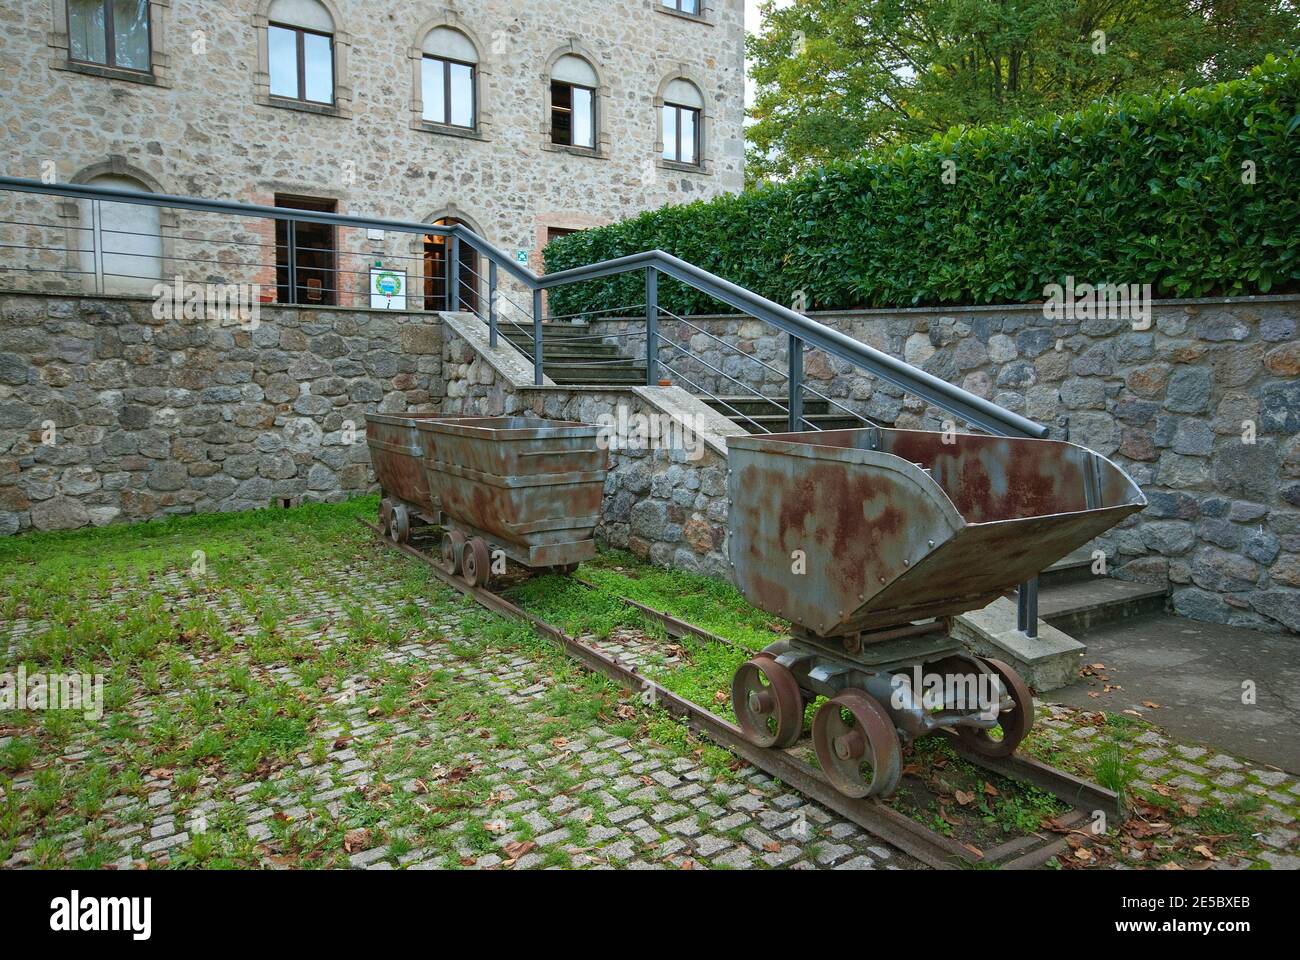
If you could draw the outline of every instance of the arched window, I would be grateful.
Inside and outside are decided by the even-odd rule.
[[[270,95],[275,98],[328,105],[334,105],[336,77],[334,42],[335,24],[329,11],[317,0],[273,0],[267,12],[267,57]]]
[[[558,59],[552,68],[550,80],[551,122],[551,142],[558,145],[596,150],[598,125],[597,114],[599,107],[597,93],[600,84],[596,71],[587,60],[575,54],[565,54]]]
[[[701,164],[704,99],[699,89],[689,81],[681,78],[670,81],[664,93],[662,111],[662,158],[667,161],[695,166]]]
[[[472,41],[460,31],[445,26],[433,29],[425,36],[422,47],[421,80],[422,119],[430,123],[473,130],[478,126],[478,53]]]
[[[162,276],[163,242],[161,228],[161,209],[155,206],[105,201],[78,200],[78,228],[72,231],[77,243],[79,266],[85,289],[108,294],[152,295],[153,288]],[[148,186],[133,177],[115,174],[104,174],[85,181],[90,185],[152,192]]]

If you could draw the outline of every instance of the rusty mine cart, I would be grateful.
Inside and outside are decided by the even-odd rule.
[[[497,552],[530,569],[553,569],[570,572],[595,554],[594,530],[598,523],[609,455],[596,443],[599,427],[586,424],[510,417],[487,418],[371,415],[367,417],[367,441],[381,490],[380,524],[384,532],[399,545],[409,542],[413,523],[420,521],[442,529],[442,568],[477,588],[487,586],[492,576],[492,555]]]
[[[803,735],[805,708],[817,695],[829,698],[814,716],[811,739],[822,768],[839,791],[854,797],[889,795],[902,774],[901,745],[931,733],[948,730],[978,754],[1009,756],[1032,727],[1033,697],[1021,677],[1004,662],[974,656],[952,637],[951,618],[985,606],[1146,505],[1133,480],[1107,459],[1081,446],[1057,441],[872,428],[729,438],[730,556],[735,582],[751,604],[792,622],[791,637],[773,644],[740,667],[732,682],[732,705],[745,735],[760,747],[788,748]],[[980,702],[929,703],[909,680],[918,674],[971,677],[992,692]]]

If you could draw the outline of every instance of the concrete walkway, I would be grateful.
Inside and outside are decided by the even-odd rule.
[[[1300,638],[1212,624],[1163,614],[1103,627],[1080,638],[1088,645],[1087,664],[1104,664],[1106,668],[1050,695],[1052,701],[1118,713],[1132,708],[1180,740],[1194,740],[1295,773],[1300,772]],[[1243,703],[1244,690],[1253,684],[1255,703]],[[1144,702],[1159,704],[1157,708],[1145,707]]]

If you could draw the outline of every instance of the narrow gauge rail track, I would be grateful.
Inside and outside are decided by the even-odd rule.
[[[473,586],[443,570],[440,561],[409,544],[399,544],[383,534],[380,526],[358,519],[382,543],[429,567],[440,581],[492,611],[514,620],[526,622],[559,643],[566,653],[589,669],[639,693],[651,692],[655,702],[703,736],[926,865],[940,870],[987,865],[1011,870],[1039,867],[1068,847],[1065,837],[1034,834],[1013,838],[981,853],[926,827],[875,799],[853,799],[840,792],[817,770],[789,751],[761,748],[750,743],[740,728],[697,704],[682,697],[641,673],[638,668],[570,635],[488,589]],[[948,742],[963,759],[1000,776],[1026,783],[1053,795],[1072,808],[1056,819],[1060,828],[1086,830],[1094,811],[1102,811],[1110,822],[1118,824],[1125,816],[1120,798],[1111,790],[1026,757],[989,758],[967,750],[953,736]],[[671,637],[688,636],[736,645],[705,630],[630,599],[619,598],[664,626]],[[584,587],[594,586],[575,577]]]

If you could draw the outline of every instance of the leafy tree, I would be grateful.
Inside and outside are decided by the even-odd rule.
[[[762,33],[749,37],[748,51],[758,89],[749,130],[751,180],[779,177],[886,143],[920,141],[957,125],[995,122],[1042,113],[1070,111],[1100,97],[1196,86],[1242,76],[1270,52],[1283,54],[1300,44],[1300,20],[1294,0],[799,0],[781,9],[764,0]]]

